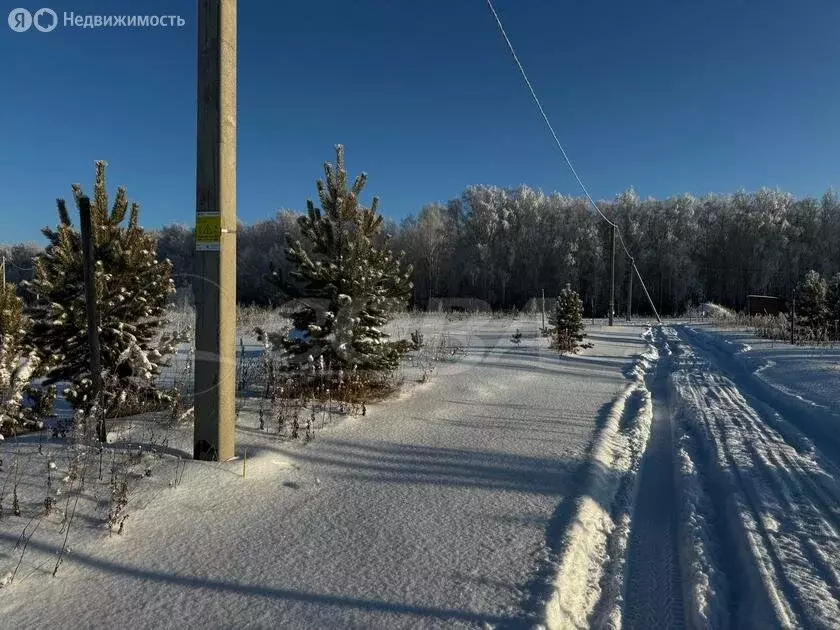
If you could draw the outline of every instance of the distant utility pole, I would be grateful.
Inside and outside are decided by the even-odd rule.
[[[634,260],[631,256],[630,260],[631,264],[629,269],[628,278],[628,294],[627,311],[626,318],[627,322],[631,322],[632,316],[632,296],[633,280]]]
[[[542,332],[545,328],[545,292],[543,288],[542,290],[542,325],[541,334],[543,333]]]
[[[794,287],[793,290],[792,311],[791,314],[791,344],[795,346],[795,326],[796,304],[796,287]]]
[[[234,456],[235,390],[236,264],[236,119],[237,0],[198,0],[197,97],[196,247],[194,288],[196,317],[196,341],[194,395],[194,459],[224,461]]]
[[[99,319],[96,300],[95,285],[95,272],[96,268],[95,247],[92,225],[90,201],[87,196],[79,197],[80,223],[83,254],[83,267],[84,287],[86,303],[87,328],[90,357],[90,364],[92,387],[91,398],[97,418],[96,427],[98,440],[104,444],[107,440],[104,411],[99,406],[100,398],[102,391],[102,376],[101,353],[99,335]]]
[[[616,225],[613,221],[612,226],[612,237],[611,286],[609,309],[609,326],[614,326],[615,297],[615,259],[616,237]]]
[[[0,267],[2,267],[3,287],[5,290],[6,286],[6,269],[5,254],[3,254],[0,258]]]

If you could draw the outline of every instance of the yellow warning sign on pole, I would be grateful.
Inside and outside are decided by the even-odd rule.
[[[221,216],[219,212],[206,212],[196,214],[196,224],[195,239],[197,251],[220,251],[221,222]]]

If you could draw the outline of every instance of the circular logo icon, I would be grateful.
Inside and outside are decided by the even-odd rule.
[[[11,29],[16,32],[25,32],[31,27],[33,20],[31,13],[26,8],[15,8],[10,11],[8,18],[8,24]]]
[[[58,20],[56,12],[49,8],[41,8],[33,15],[33,21],[35,28],[42,32],[46,33],[50,32],[56,28]]]

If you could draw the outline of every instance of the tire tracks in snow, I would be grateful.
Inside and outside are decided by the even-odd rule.
[[[836,430],[840,419],[838,411],[823,407],[785,388],[775,385],[760,375],[764,368],[753,369],[741,351],[734,353],[725,346],[732,343],[687,326],[680,326],[680,333],[693,348],[698,351],[722,373],[736,384],[739,391],[762,416],[765,422],[780,432],[785,440],[795,446],[798,451],[805,453],[816,450],[815,444],[819,444],[819,455],[830,459],[834,466],[840,466],[840,433]]]
[[[637,502],[634,508],[627,557],[623,627],[645,630],[653,628],[684,628],[683,607],[677,537],[677,500],[674,486],[672,433],[667,382],[671,351],[661,334],[657,330],[657,345],[660,357],[655,369],[647,378],[653,401],[653,413],[649,442],[641,467]]]
[[[681,498],[690,522],[681,521],[687,550],[683,573],[691,578],[685,589],[696,627],[835,627],[840,613],[840,522],[836,509],[840,501],[837,470],[816,450],[801,447],[809,442],[769,401],[749,397],[728,377],[718,355],[705,346],[682,339],[676,330],[664,330],[683,357],[674,372],[673,381],[681,429],[678,480],[682,488],[690,489]],[[707,514],[723,519],[725,529],[704,527],[702,522]],[[737,552],[739,563],[721,561],[727,550]],[[741,582],[737,589],[726,587]]]
[[[827,561],[811,534],[818,532],[829,539],[839,535],[838,519],[825,501],[821,492],[817,491],[809,471],[805,469],[798,455],[787,452],[793,449],[766,427],[742,398],[723,388],[720,396],[743,413],[744,423],[740,422],[737,416],[732,419],[747,433],[752,430],[764,437],[764,441],[748,441],[746,445],[750,455],[757,463],[757,468],[775,499],[778,510],[793,516],[785,525],[794,524],[792,532],[801,542],[803,553],[814,567],[818,567],[830,585],[835,599],[840,601],[840,577],[836,568]]]

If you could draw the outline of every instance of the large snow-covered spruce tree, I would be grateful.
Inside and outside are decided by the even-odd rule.
[[[550,322],[553,327],[552,343],[554,347],[562,352],[576,352],[581,348],[591,347],[591,344],[584,343],[585,334],[582,318],[583,304],[577,293],[567,285],[556,300],[554,310],[550,317]]]
[[[92,236],[94,241],[96,302],[98,306],[101,355],[105,386],[100,406],[105,415],[136,410],[149,403],[166,403],[167,395],[155,388],[155,380],[165,362],[165,356],[174,351],[174,338],[160,334],[167,296],[174,291],[171,262],[157,260],[155,239],[138,225],[139,205],[127,201],[125,187],[119,187],[110,210],[106,188],[106,163],[98,160],[91,209]],[[54,230],[47,227],[42,230],[50,244],[35,261],[35,275],[28,289],[39,297],[30,312],[33,322],[28,341],[41,358],[47,383],[70,382],[63,395],[74,408],[88,410],[93,403],[85,301],[83,256],[81,234],[74,226],[64,200],[57,199],[59,225]],[[71,188],[77,207],[83,192],[77,183]]]
[[[25,323],[22,312],[23,302],[17,297],[14,284],[4,282],[0,287],[0,434],[7,434],[15,431],[23,424],[24,412],[22,405],[37,360],[33,353],[27,351],[24,345]]]
[[[292,318],[297,334],[285,343],[293,366],[303,367],[321,359],[335,369],[354,370],[370,383],[395,369],[409,345],[404,341],[392,341],[381,329],[395,309],[405,304],[412,292],[411,269],[402,264],[403,255],[395,256],[389,248],[389,238],[382,239],[382,218],[377,212],[379,198],[375,197],[368,209],[358,200],[366,182],[366,173],[360,174],[349,189],[342,145],[336,146],[336,164],[324,163],[326,181],[318,180],[316,184],[321,208],[317,208],[311,199],[307,201],[307,213],[298,220],[305,245],[299,240],[290,243],[286,253],[293,269],[288,283],[277,278],[285,292],[298,298],[304,305]],[[385,242],[377,248],[376,241]]]
[[[45,418],[53,415],[56,391],[55,386],[39,386],[32,382],[39,365],[38,354],[26,344],[26,335],[31,323],[25,315],[23,301],[16,294],[16,286],[11,283],[4,283],[0,288],[0,434],[5,435],[39,428]]]

